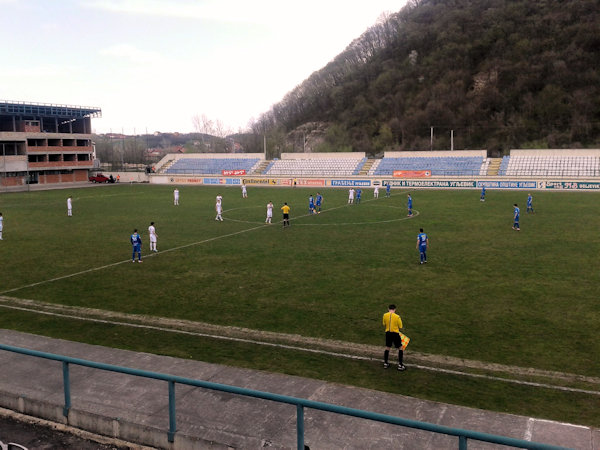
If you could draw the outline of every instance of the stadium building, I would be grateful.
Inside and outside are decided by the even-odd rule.
[[[7,101],[0,101],[0,186],[5,187],[33,184],[45,184],[68,183],[88,181],[88,171],[94,167],[94,146],[92,142],[91,117],[101,117],[101,108],[64,105]]]

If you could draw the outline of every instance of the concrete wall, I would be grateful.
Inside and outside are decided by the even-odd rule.
[[[27,171],[27,163],[28,159],[27,155],[1,156],[0,154],[0,172],[22,172]]]
[[[64,430],[66,426],[113,438],[130,443],[135,443],[161,449],[178,450],[210,449],[221,450],[232,450],[228,445],[220,444],[213,441],[207,441],[192,436],[188,436],[181,432],[177,432],[173,443],[168,442],[167,428],[160,429],[155,427],[138,424],[116,417],[111,418],[75,408],[71,408],[66,418],[63,414],[63,407],[53,403],[17,395],[7,392],[0,392],[0,405],[8,410],[31,417],[40,418],[52,422],[57,430]]]
[[[114,172],[102,172],[105,176],[109,177],[111,174],[116,180],[119,175],[120,177],[120,183],[148,183],[151,176],[143,172],[120,172],[116,171]]]

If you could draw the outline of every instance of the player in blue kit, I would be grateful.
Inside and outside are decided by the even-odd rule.
[[[529,192],[527,200],[527,204],[526,213],[534,213],[534,210],[532,204],[532,196]]]
[[[485,198],[486,190],[485,186],[482,186],[481,194],[480,199],[480,201],[485,202]]]
[[[320,213],[321,211],[322,204],[323,200],[323,196],[318,192],[317,191],[316,200],[316,205],[317,213]]]
[[[140,263],[142,262],[141,257],[141,252],[142,242],[141,237],[138,233],[137,228],[136,230],[135,228],[133,233],[130,237],[130,241],[132,245],[132,262],[135,262],[135,257],[137,252],[138,258],[138,262]]]
[[[413,215],[412,210],[413,203],[412,202],[412,198],[410,194],[408,194],[407,207],[408,211],[408,215],[409,217]]]
[[[359,188],[357,188],[356,193],[356,199],[355,203],[358,204],[359,204],[361,200],[362,190]]]
[[[386,186],[386,197],[390,197],[391,193],[391,184],[388,182]]]
[[[417,243],[416,247],[418,251],[419,249],[420,255],[420,264],[428,263],[427,262],[427,258],[426,253],[428,246],[428,238],[427,234],[424,233],[423,228],[420,228],[420,232],[417,237]]]
[[[315,214],[316,212],[314,200],[314,198],[311,193],[309,200],[309,214]]]
[[[512,228],[517,231],[520,231],[519,221],[520,219],[520,210],[516,203],[514,205],[513,221],[514,220],[513,226]]]

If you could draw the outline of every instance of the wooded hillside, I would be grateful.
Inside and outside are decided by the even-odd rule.
[[[454,130],[454,148],[459,149],[488,149],[492,155],[514,148],[565,148],[600,147],[600,3],[596,0],[420,0],[411,2],[400,11],[383,18],[353,42],[327,65],[314,73],[253,124],[254,131],[261,135],[266,131],[272,145],[280,151],[302,151],[301,147],[290,148],[289,133],[303,129],[302,140],[318,126],[322,137],[311,151],[362,151],[373,154],[386,150],[426,150],[430,148],[431,126],[434,134],[433,149],[450,149],[450,130]]]

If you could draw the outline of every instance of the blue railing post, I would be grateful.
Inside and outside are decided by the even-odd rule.
[[[71,406],[70,390],[69,363],[65,361],[62,362],[63,374],[63,378],[64,396],[65,402],[63,410],[63,415],[68,418],[69,411]]]
[[[169,423],[168,442],[174,442],[174,438],[176,430],[176,417],[175,394],[175,381],[168,381],[169,395]]]
[[[467,450],[467,437],[463,435],[459,436],[459,450]]]
[[[304,410],[302,404],[297,404],[297,450],[304,450]]]

